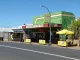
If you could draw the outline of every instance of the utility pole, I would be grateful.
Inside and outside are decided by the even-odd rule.
[[[50,34],[49,45],[52,45],[51,38],[51,13],[49,9],[45,6],[43,5],[39,5],[44,8],[48,11],[50,19],[49,21],[49,25],[50,31],[49,29]]]

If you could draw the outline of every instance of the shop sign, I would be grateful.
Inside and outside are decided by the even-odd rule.
[[[44,25],[35,25],[32,27],[44,27]]]
[[[54,24],[54,27],[57,27],[57,24]]]
[[[25,29],[26,27],[26,25],[22,26],[22,29]]]
[[[33,25],[27,25],[26,28],[33,28]]]
[[[14,30],[15,33],[23,33],[23,30]]]

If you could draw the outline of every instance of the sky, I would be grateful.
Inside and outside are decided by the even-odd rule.
[[[42,14],[48,13],[47,10],[41,7],[40,6],[40,5],[44,5],[45,6],[52,12],[65,11],[74,13],[76,18],[79,16],[80,16],[80,6],[79,8],[80,4],[80,0],[0,0],[0,27],[14,27],[19,26],[25,24],[32,24],[33,20],[34,17],[37,16],[44,15]]]

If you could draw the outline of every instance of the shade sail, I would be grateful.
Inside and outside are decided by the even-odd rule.
[[[74,34],[74,32],[72,31],[66,30],[68,29],[64,29],[55,33],[58,34]]]

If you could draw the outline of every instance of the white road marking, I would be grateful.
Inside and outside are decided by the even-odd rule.
[[[1,47],[5,47],[9,48],[22,50],[25,51],[33,52],[43,54],[53,56],[59,57],[72,60],[80,60],[80,59],[69,57],[60,55],[48,53],[44,52],[38,51],[27,49],[15,47],[12,46],[0,45]]]

